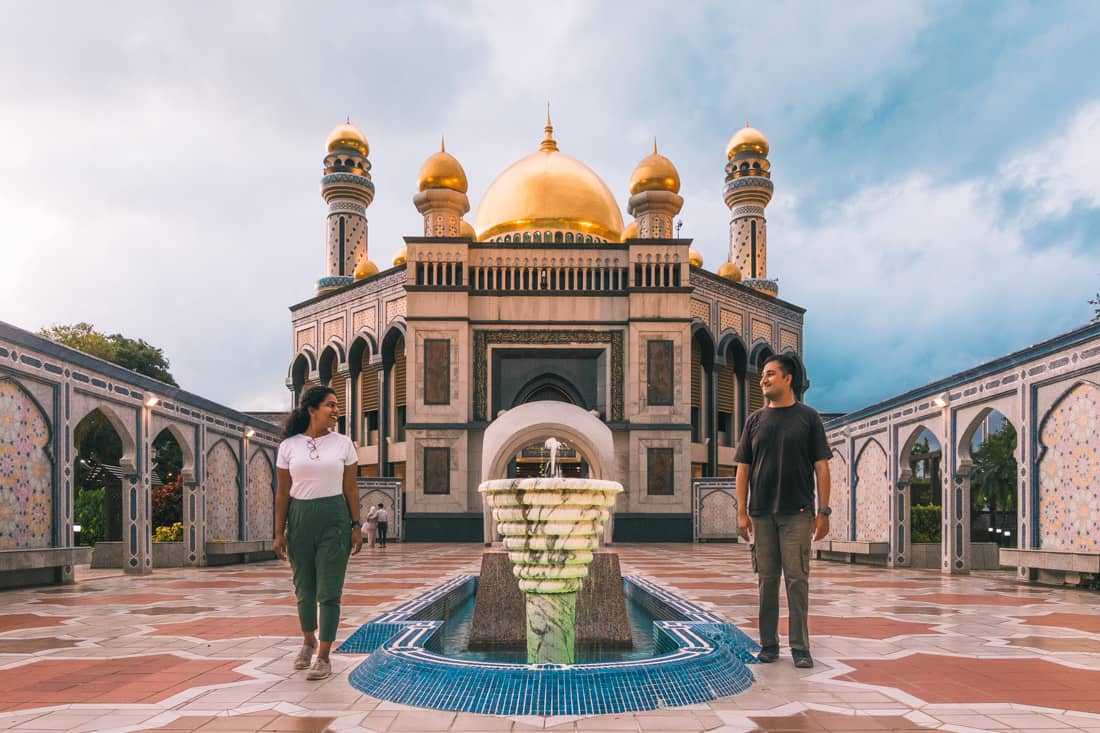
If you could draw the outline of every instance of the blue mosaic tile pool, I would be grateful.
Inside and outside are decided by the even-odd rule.
[[[687,705],[735,694],[749,688],[755,679],[745,663],[753,663],[757,644],[735,627],[703,609],[643,579],[624,577],[624,593],[653,617],[655,656],[644,659],[565,665],[492,662],[441,656],[428,648],[453,609],[460,607],[476,592],[477,576],[459,576],[361,627],[336,650],[340,653],[370,654],[351,674],[350,683],[362,692],[381,699],[420,707],[497,715],[573,715],[618,713]]]

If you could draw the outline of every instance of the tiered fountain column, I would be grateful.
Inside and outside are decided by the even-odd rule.
[[[554,477],[557,441],[551,438],[546,444],[551,451],[550,478],[490,480],[482,483],[478,489],[487,499],[526,601],[528,664],[552,663],[570,664],[574,661],[575,615],[576,598],[612,507],[623,486],[615,482]]]

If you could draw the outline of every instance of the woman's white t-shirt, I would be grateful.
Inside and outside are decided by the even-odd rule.
[[[290,471],[292,481],[290,496],[296,499],[314,499],[340,495],[343,490],[344,467],[358,463],[357,451],[350,438],[342,434],[333,432],[313,439],[302,433],[283,440],[279,447],[276,466]]]

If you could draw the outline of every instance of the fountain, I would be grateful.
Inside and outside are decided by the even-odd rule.
[[[491,508],[521,590],[525,594],[527,657],[530,664],[573,664],[574,654],[576,599],[581,583],[586,576],[609,512],[623,486],[615,482],[561,477],[556,459],[561,443],[551,436],[544,444],[549,451],[548,477],[483,481],[479,488]]]

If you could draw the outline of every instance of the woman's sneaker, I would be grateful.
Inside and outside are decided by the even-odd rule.
[[[325,679],[331,675],[331,669],[330,660],[318,657],[314,662],[312,666],[307,673],[306,679],[312,681]]]
[[[312,657],[315,651],[316,647],[308,644],[303,644],[294,662],[294,670],[302,670],[307,669],[311,666]]]

